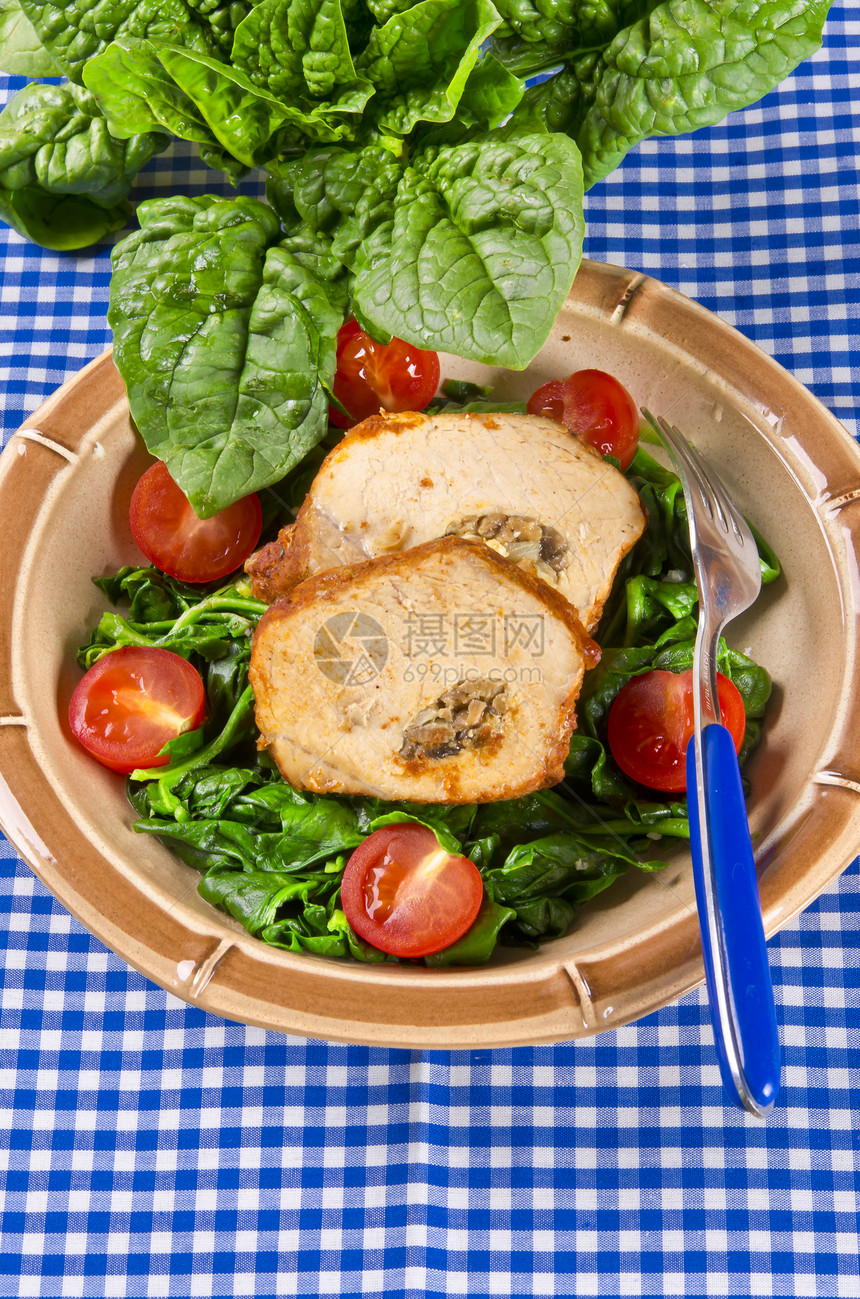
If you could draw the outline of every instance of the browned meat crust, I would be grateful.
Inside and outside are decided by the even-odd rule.
[[[517,797],[560,781],[575,721],[575,704],[585,669],[599,659],[599,651],[565,598],[480,543],[451,535],[399,553],[317,574],[269,607],[254,636],[250,674],[256,697],[260,745],[269,749],[286,779],[296,787],[320,792],[361,793],[427,802],[479,802]],[[484,644],[455,650],[451,642],[439,642],[426,654],[403,634],[411,619],[456,619],[458,608],[493,628],[493,653]],[[541,631],[540,650],[501,636],[511,618]],[[443,725],[459,707],[443,741],[436,744],[436,723]],[[363,675],[352,670],[361,650],[369,665]]]
[[[487,544],[530,568],[575,605],[589,631],[595,628],[621,559],[642,533],[644,518],[636,492],[623,476],[555,421],[519,415],[427,415],[411,413],[373,416],[351,430],[323,462],[293,525],[283,529],[277,540],[249,560],[246,568],[257,597],[270,602],[317,572],[408,549],[449,532],[487,537]],[[525,547],[495,539],[484,526],[485,518],[497,521],[500,538],[512,531],[502,525],[508,517],[531,536],[544,539],[543,555],[539,540]]]

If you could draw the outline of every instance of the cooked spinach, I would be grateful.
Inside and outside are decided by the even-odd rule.
[[[684,797],[664,798],[632,785],[617,769],[605,744],[607,710],[616,693],[632,676],[658,666],[681,672],[690,666],[696,622],[696,599],[683,494],[677,479],[640,449],[629,472],[648,510],[648,529],[626,560],[598,634],[604,651],[600,666],[586,674],[563,784],[519,799],[476,806],[440,806],[298,792],[285,783],[267,755],[257,750],[248,669],[252,631],[265,608],[241,580],[222,587],[186,586],[151,568],[127,568],[97,583],[112,602],[128,602],[126,613],[106,612],[78,658],[84,669],[115,647],[131,644],[158,645],[191,659],[204,677],[207,696],[206,726],[169,744],[169,765],[131,774],[128,787],[139,833],[156,834],[201,874],[200,895],[238,919],[253,936],[287,950],[375,962],[392,960],[354,935],[340,906],[340,881],[349,854],[370,832],[392,822],[412,819],[432,828],[443,848],[468,855],[483,874],[485,899],[476,922],[457,943],[423,962],[432,968],[486,962],[497,944],[533,945],[567,932],[579,907],[631,869],[659,870],[659,844],[690,837]],[[719,665],[741,692],[748,718],[744,758],[757,739],[771,684],[765,669],[721,643]],[[763,579],[773,581],[780,571],[772,552],[761,542]],[[488,394],[466,384],[449,390],[449,396],[466,400]],[[305,466],[289,478],[284,492],[302,495]]]

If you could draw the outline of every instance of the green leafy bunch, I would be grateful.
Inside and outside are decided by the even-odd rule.
[[[627,558],[597,634],[602,648],[601,664],[586,675],[563,783],[516,800],[473,806],[440,806],[298,792],[285,783],[267,755],[257,750],[248,668],[252,632],[264,609],[242,582],[208,588],[184,585],[151,568],[127,568],[97,583],[114,604],[128,604],[125,614],[107,611],[77,658],[83,669],[121,645],[151,645],[172,650],[193,662],[205,680],[207,702],[205,726],[170,743],[168,765],[132,773],[128,787],[137,832],[156,835],[201,873],[199,892],[265,942],[290,951],[376,962],[391,960],[353,933],[340,904],[342,874],[352,850],[369,834],[384,825],[409,819],[430,827],[444,849],[470,857],[483,877],[484,901],[475,923],[457,943],[423,962],[428,966],[475,965],[487,962],[497,945],[531,946],[566,933],[580,908],[632,868],[651,873],[663,865],[661,844],[690,837],[684,795],[668,799],[631,783],[616,766],[606,743],[606,718],[613,698],[632,677],[656,667],[683,672],[691,665],[697,612],[684,499],[678,480],[640,448],[629,472],[649,515],[646,533]],[[756,743],[772,683],[764,668],[720,642],[719,667],[738,686],[747,716],[742,762]],[[759,539],[763,583],[779,576],[779,562]],[[284,497],[300,492],[304,466],[284,484]],[[475,393],[465,388],[455,395],[470,402]]]
[[[765,94],[819,46],[828,0],[316,0],[0,0],[0,68],[35,78],[64,76],[63,86],[34,83],[17,92],[0,115],[0,217],[36,242],[68,251],[114,233],[128,218],[127,194],[135,170],[173,137],[195,143],[205,161],[235,182],[251,168],[264,169],[268,200],[168,197],[140,205],[140,228],[115,249],[110,318],[133,416],[149,449],[163,459],[199,514],[207,516],[248,492],[282,479],[325,434],[338,326],[350,311],[379,340],[397,336],[418,346],[515,369],[526,367],[544,344],[582,256],[584,189],[608,173],[639,140],[707,126]]]

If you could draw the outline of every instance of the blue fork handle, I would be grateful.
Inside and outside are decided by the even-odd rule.
[[[687,789],[694,874],[707,984],[721,1074],[726,1089],[746,1109],[762,1118],[772,1107],[780,1086],[780,1050],[770,970],[764,935],[759,892],[738,761],[731,735],[722,724],[712,723],[702,729],[703,788],[706,826],[700,827],[694,742],[689,743],[687,754]],[[709,839],[716,933],[708,925],[709,906],[701,837],[703,828]],[[720,967],[724,973],[724,996],[718,984]],[[714,953],[714,942],[722,949]]]

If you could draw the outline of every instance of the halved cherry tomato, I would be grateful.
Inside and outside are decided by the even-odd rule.
[[[478,868],[467,858],[444,851],[430,828],[413,823],[404,822],[378,829],[353,851],[345,869],[341,889],[342,908],[356,933],[376,948],[396,957],[417,958],[440,951],[454,944],[473,924],[482,903],[483,883]]]
[[[203,681],[195,668],[179,656],[162,648],[127,646],[115,650],[99,660],[87,671],[72,695],[69,712],[70,726],[77,740],[100,762],[114,771],[128,773],[137,768],[157,767],[169,763],[169,755],[160,755],[160,751],[168,741],[200,726],[204,720],[205,696]]]
[[[245,497],[205,520],[198,517],[162,462],[158,461],[146,471],[136,485],[130,504],[130,525],[135,542],[148,560],[167,575],[189,583],[202,583],[225,577],[239,568],[255,549],[262,527],[262,508],[256,493]]]
[[[621,468],[626,469],[632,461],[638,443],[639,431],[639,414],[631,395],[614,377],[600,370],[585,369],[574,373],[564,380],[553,380],[543,385],[534,392],[527,405],[529,414],[546,416],[562,422],[572,432],[595,447],[603,455],[612,455],[618,460]]]
[[[351,419],[334,407],[330,407],[330,419],[338,428],[348,428],[383,409],[390,412],[422,411],[432,398],[439,384],[440,368],[437,353],[425,351],[394,337],[388,346],[377,342],[361,329],[354,319],[350,319],[340,329],[337,342],[337,368],[333,386],[334,394],[350,414]]]
[[[630,680],[613,700],[608,716],[608,741],[612,757],[623,772],[637,782],[653,789],[672,793],[686,791],[685,754],[694,726],[692,670],[679,674],[662,670],[653,670]],[[737,751],[741,748],[745,730],[745,712],[742,698],[736,686],[725,676],[717,674],[718,698],[722,722],[730,732]]]

